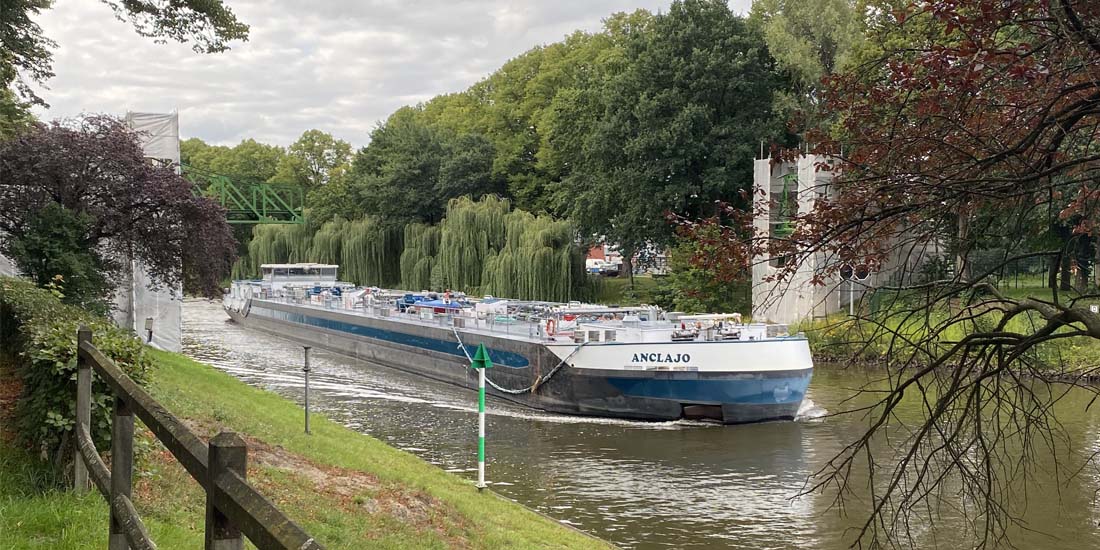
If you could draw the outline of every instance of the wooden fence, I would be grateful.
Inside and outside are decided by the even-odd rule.
[[[79,492],[87,492],[91,479],[110,506],[109,550],[143,550],[156,548],[131,501],[133,465],[133,416],[137,415],[199,484],[206,493],[205,550],[239,550],[243,548],[242,534],[260,549],[320,550],[324,548],[246,482],[247,447],[242,438],[235,433],[223,431],[205,444],[177,418],[158,403],[93,345],[91,331],[83,326],[78,333],[78,358],[75,490]],[[92,370],[110,386],[114,399],[112,434],[111,467],[109,471],[100,457],[90,435]]]

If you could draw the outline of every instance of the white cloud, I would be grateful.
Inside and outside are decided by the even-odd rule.
[[[226,0],[241,20],[251,26],[250,40],[218,55],[195,54],[186,44],[157,44],[136,34],[128,24],[115,19],[109,7],[95,0],[66,0],[38,18],[46,35],[57,41],[53,77],[41,94],[52,107],[41,116],[51,118],[71,116],[84,112],[179,111],[182,135],[230,145],[246,138],[286,145],[307,129],[319,128],[357,145],[364,145],[374,124],[403,105],[428,99],[438,94],[463,90],[513,57],[537,45],[557,41],[575,29],[599,30],[603,18],[612,13],[643,8],[654,11],[666,9],[670,0],[560,0],[554,3],[535,0],[368,0],[320,0],[315,2],[256,0]],[[746,12],[751,0],[732,0],[733,9]]]

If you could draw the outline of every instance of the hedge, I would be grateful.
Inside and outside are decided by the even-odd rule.
[[[140,340],[130,333],[115,326],[108,320],[61,301],[62,294],[58,288],[44,289],[22,279],[0,276],[0,350],[15,366],[15,372],[22,385],[22,391],[15,408],[16,432],[22,443],[39,451],[42,459],[53,460],[59,468],[67,468],[71,462],[74,439],[76,380],[76,334],[79,326],[86,325],[92,330],[95,345],[118,364],[121,369],[141,385],[145,382],[150,361]],[[109,448],[106,444],[110,439],[110,422],[113,400],[106,384],[93,375],[91,433],[99,449]]]

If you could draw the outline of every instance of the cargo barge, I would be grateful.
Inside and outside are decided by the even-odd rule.
[[[731,424],[795,418],[812,376],[812,360],[807,340],[801,335],[789,335],[784,325],[741,323],[739,314],[680,315],[652,307],[619,307],[510,300],[491,297],[472,299],[459,294],[399,291],[359,287],[337,281],[337,266],[314,264],[267,264],[260,280],[235,281],[223,301],[229,318],[243,326],[465,388],[477,387],[477,376],[470,367],[470,355],[484,343],[494,366],[488,373],[489,395],[541,410],[556,413],[654,421],[699,419]]]

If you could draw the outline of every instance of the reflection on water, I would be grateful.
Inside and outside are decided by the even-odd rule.
[[[827,411],[841,410],[842,403],[863,380],[861,374],[818,369],[798,421],[723,427],[688,421],[649,423],[552,415],[491,399],[488,404],[488,476],[494,490],[564,522],[628,548],[758,548],[762,549],[845,548],[866,510],[856,501],[844,518],[831,508],[831,496],[813,495],[795,498],[807,478],[857,434],[864,421],[853,416],[825,416]],[[472,479],[476,474],[476,393],[320,350],[312,354],[311,406],[337,421],[410,452],[450,472]],[[189,300],[184,307],[184,352],[243,380],[302,402],[302,347],[279,338],[243,328],[228,321],[219,304]],[[1055,535],[1020,532],[1014,540],[1020,548],[1100,548],[1099,512],[1093,494],[1100,481],[1091,471],[1067,485],[1039,482],[1025,511],[1029,526]],[[919,547],[958,547],[962,531],[960,520],[944,510],[934,530],[912,525]],[[1063,418],[1083,453],[1099,451],[1097,415]]]

